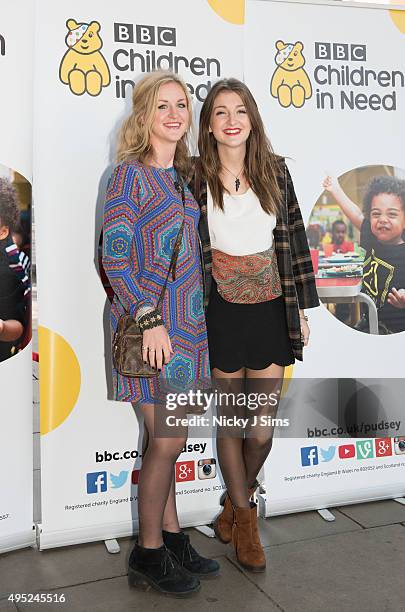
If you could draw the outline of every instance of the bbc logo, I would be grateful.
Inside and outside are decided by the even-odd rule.
[[[176,28],[168,27],[149,25],[136,25],[134,30],[134,24],[114,23],[114,41],[122,43],[132,43],[152,45],[171,46],[176,46]]]
[[[320,60],[360,61],[366,61],[366,45],[342,43],[315,42],[315,59]]]

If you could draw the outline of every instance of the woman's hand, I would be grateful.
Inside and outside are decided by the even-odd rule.
[[[302,341],[304,346],[307,346],[309,341],[310,331],[309,326],[307,321],[301,317],[300,318],[301,335],[301,339]]]
[[[163,325],[162,325],[149,329],[148,329],[143,332],[143,350],[142,348],[144,362],[149,363],[151,367],[156,368],[160,371],[163,365],[169,363],[170,360],[174,353],[172,349],[170,338],[166,329]]]
[[[405,289],[400,289],[398,290],[393,287],[391,291],[388,295],[387,300],[388,303],[393,306],[400,309],[405,308]]]

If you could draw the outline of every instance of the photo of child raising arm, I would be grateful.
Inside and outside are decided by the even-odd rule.
[[[346,195],[336,178],[328,175],[323,182],[323,186],[335,199],[343,213],[360,233],[360,245],[366,252],[363,268],[362,292],[372,298],[378,310],[380,333],[397,333],[405,330],[405,180],[390,176],[378,176],[372,179],[367,186],[362,209]]]
[[[0,178],[0,362],[4,361],[13,355],[17,350],[24,331],[26,320],[27,301],[24,296],[29,289],[29,280],[20,261],[20,253],[12,238],[12,231],[17,228],[20,217],[16,192],[10,181],[4,178]]]

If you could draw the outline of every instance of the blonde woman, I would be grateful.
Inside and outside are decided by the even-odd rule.
[[[177,429],[170,437],[159,437],[157,423],[165,408],[159,404],[162,382],[167,381],[176,388],[184,389],[195,381],[209,376],[208,348],[203,308],[203,287],[198,235],[199,207],[182,180],[190,160],[186,139],[192,121],[190,97],[186,85],[177,75],[165,72],[155,72],[145,77],[134,87],[132,113],[122,126],[118,148],[118,163],[109,182],[105,205],[103,247],[103,264],[115,295],[111,311],[111,322],[113,332],[122,313],[128,312],[137,320],[143,332],[144,360],[159,371],[158,378],[128,378],[113,370],[115,400],[131,402],[144,418],[146,436],[138,488],[139,539],[129,558],[129,573],[134,585],[149,585],[166,594],[178,596],[191,594],[199,589],[199,578],[216,575],[219,569],[218,562],[200,556],[190,544],[188,536],[180,530],[175,501],[175,463],[187,439],[187,428]],[[175,278],[169,277],[160,314],[156,309],[158,297],[164,284],[172,255],[173,245],[184,218],[184,225]]]

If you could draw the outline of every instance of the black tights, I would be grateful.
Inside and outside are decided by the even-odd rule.
[[[247,490],[252,487],[271,450],[274,431],[274,427],[268,423],[268,418],[276,416],[278,403],[274,405],[270,402],[253,410],[240,406],[219,406],[218,414],[230,418],[248,418],[250,423],[246,426],[222,426],[218,428],[217,437],[217,452],[222,474],[226,485],[228,494],[234,507],[249,507],[249,499]],[[273,366],[273,378],[245,378],[246,373],[241,370],[238,377],[215,370],[217,391],[233,394],[240,397],[243,392],[248,396],[252,393],[266,393],[266,395],[280,391],[281,387],[283,370],[280,366]],[[261,418],[266,422],[264,426]],[[257,420],[252,422],[255,416]]]
[[[217,452],[222,474],[227,487],[227,491],[235,507],[249,507],[247,489],[253,486],[262,466],[271,451],[272,443],[272,435],[269,433],[268,439],[250,438],[239,438],[221,437],[217,438]]]
[[[177,523],[177,515],[175,506],[174,487],[175,476],[174,471],[175,463],[187,440],[187,427],[176,427],[176,437],[159,437],[155,432],[159,429],[155,425],[155,416],[163,414],[163,408],[159,406],[143,405],[142,409],[145,425],[142,464],[139,476],[138,487],[139,542],[142,547],[153,548],[159,547],[162,543],[163,516],[169,499],[171,503],[170,513],[174,515],[173,520]]]

